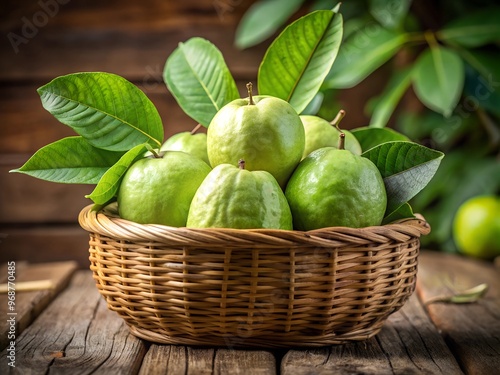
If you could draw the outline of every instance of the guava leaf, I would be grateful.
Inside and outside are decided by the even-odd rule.
[[[290,103],[297,113],[301,113],[313,99],[319,90],[335,59],[342,39],[343,22],[342,15],[329,10],[320,10],[311,13],[293,22],[275,39],[266,52],[258,71],[258,94],[263,95],[268,95],[280,98]]]
[[[413,210],[409,203],[404,203],[393,211],[387,214],[387,213],[383,220],[382,225],[388,224],[402,219],[413,218],[415,217]]]
[[[500,42],[500,7],[488,7],[467,15],[461,18],[452,21],[436,33],[437,38],[445,42],[458,44],[465,47],[472,48],[481,46],[490,43]]]
[[[390,214],[401,205],[407,202],[425,187],[430,181],[436,172],[444,155],[443,153],[412,142],[400,141],[381,143],[380,145],[370,149],[361,155],[371,160],[378,168],[384,180],[387,193],[388,201],[386,213]]]
[[[157,110],[153,104],[140,89],[120,76],[108,73],[93,72],[89,73],[78,73],[62,76],[41,87],[37,90],[41,98],[43,107],[62,123],[69,126],[95,147],[112,151],[126,151],[135,146],[146,142],[160,146],[163,139],[163,125]]]
[[[167,87],[185,113],[203,126],[208,127],[215,114],[226,104],[240,97],[236,84],[226,64],[222,54],[211,42],[202,38],[194,37],[179,45],[168,58],[164,68],[163,77]]]
[[[11,171],[26,174],[43,180],[60,183],[83,184],[96,184],[106,171],[119,160],[123,153],[99,149],[94,147],[83,138],[79,136],[67,137],[45,146],[40,149],[21,167]]]
[[[343,43],[333,66],[326,78],[324,84],[324,88],[351,88],[359,83],[395,55],[400,48],[408,39],[407,35],[386,29],[379,25],[372,24],[361,29],[353,34]]]
[[[274,34],[285,22],[289,18],[300,8],[304,0],[261,0],[256,2],[246,11],[238,25],[235,36],[235,44],[238,48],[243,49],[253,46],[265,40]]]
[[[86,198],[90,198],[96,205],[103,205],[105,204],[115,197],[120,185],[122,178],[130,166],[136,161],[143,156],[147,149],[145,144],[141,144],[136,146],[123,155],[113,166],[106,171],[91,194],[85,196]]]
[[[425,303],[426,306],[433,303],[450,303],[455,304],[474,303],[479,301],[487,292],[489,288],[489,284],[483,283],[471,288],[461,292],[455,292],[451,295],[441,295],[430,298]]]
[[[372,148],[386,142],[395,141],[411,141],[408,137],[392,129],[388,128],[381,128],[363,127],[359,127],[361,128],[352,129],[351,132],[356,138],[360,144],[363,152],[367,151]]]
[[[418,98],[430,109],[442,114],[446,117],[450,116],[457,104],[463,89],[464,79],[464,67],[463,62],[455,52],[445,47],[439,46],[432,46],[421,54],[415,63],[413,70],[413,87]]]
[[[497,51],[483,51],[467,49],[460,49],[459,52],[465,62],[470,66],[468,70],[466,66],[466,76],[464,84],[464,96],[469,96],[477,101],[480,106],[497,115],[500,116],[500,93],[498,89],[500,85],[500,64],[497,63],[500,61],[500,53]]]
[[[382,128],[387,125],[390,118],[402,97],[411,84],[411,69],[409,68],[396,72],[392,76],[383,92],[379,96],[371,117],[370,123],[369,127]]]

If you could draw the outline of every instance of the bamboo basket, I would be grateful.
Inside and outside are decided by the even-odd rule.
[[[430,233],[430,228],[423,218],[407,220],[393,224],[357,229],[342,227],[326,228],[307,232],[275,230],[196,229],[139,224],[118,218],[115,205],[97,213],[91,206],[85,207],[79,217],[80,226],[90,233],[90,266],[100,294],[104,297],[109,308],[123,318],[133,334],[148,341],[158,343],[209,346],[278,348],[323,346],[367,339],[378,333],[388,316],[401,308],[415,288],[420,236]]]

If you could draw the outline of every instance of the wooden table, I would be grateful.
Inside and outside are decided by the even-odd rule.
[[[307,350],[238,350],[230,348],[201,348],[151,344],[132,336],[121,319],[107,308],[104,300],[99,295],[90,271],[78,269],[72,262],[37,264],[15,262],[15,305],[9,305],[8,294],[0,295],[0,345],[2,350],[0,373],[5,374],[198,374],[451,374],[500,374],[500,270],[491,264],[451,255],[423,251],[420,257],[417,290],[401,310],[391,315],[380,333],[368,341]],[[488,292],[475,303],[457,304],[438,302],[426,304],[430,300],[473,287],[483,283],[489,284]],[[50,280],[52,288],[36,291],[20,291],[23,281]],[[9,274],[6,264],[1,273],[4,283]],[[12,351],[15,346],[15,357]]]

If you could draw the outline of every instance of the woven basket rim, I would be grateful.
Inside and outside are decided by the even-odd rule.
[[[196,243],[219,242],[223,244],[236,238],[249,244],[262,243],[268,245],[276,244],[280,245],[303,245],[320,241],[316,245],[326,240],[330,243],[333,237],[346,239],[369,235],[373,241],[378,242],[377,237],[381,237],[381,242],[386,242],[388,237],[398,241],[403,241],[407,238],[414,237],[418,238],[429,233],[431,229],[429,223],[418,213],[415,218],[405,219],[384,225],[360,228],[340,227],[330,227],[306,231],[271,229],[243,229],[221,228],[199,228],[173,227],[157,224],[141,224],[120,218],[117,211],[116,202],[102,208],[96,208],[91,204],[82,209],[78,218],[80,226],[88,232],[135,242],[142,241],[174,242],[178,245],[192,245]]]

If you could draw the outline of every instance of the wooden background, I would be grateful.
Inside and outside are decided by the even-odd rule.
[[[258,66],[270,41],[244,51],[237,50],[233,45],[235,29],[242,15],[254,1],[248,0],[184,0],[180,1],[146,0],[139,1],[125,0],[100,1],[96,0],[2,0],[0,16],[1,32],[0,57],[0,262],[11,260],[27,260],[31,262],[74,260],[83,268],[88,266],[87,235],[77,224],[78,211],[91,202],[83,196],[90,193],[94,186],[54,184],[7,171],[21,166],[35,151],[47,144],[74,133],[43,109],[36,89],[60,75],[84,71],[104,71],[121,75],[141,88],[157,107],[164,123],[166,137],[180,131],[191,129],[197,124],[182,112],[162,81],[162,72],[166,59],[179,43],[195,36],[203,37],[213,42],[221,51],[243,95],[246,81],[256,80]],[[367,125],[362,111],[365,101],[382,86],[375,76],[354,89],[341,92],[341,101],[348,114],[342,125],[348,128]],[[293,18],[297,18],[308,11],[308,2]]]

